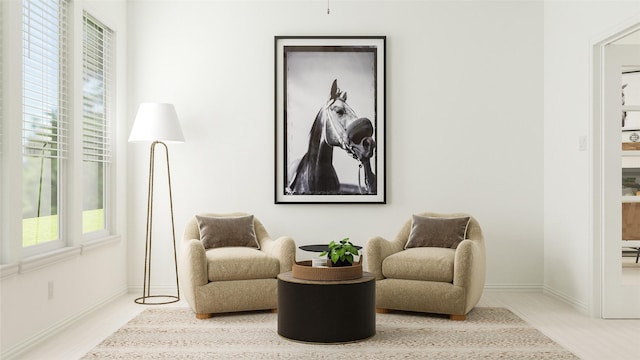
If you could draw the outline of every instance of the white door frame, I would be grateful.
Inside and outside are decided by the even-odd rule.
[[[604,64],[604,55],[606,46],[640,29],[640,16],[636,16],[624,23],[593,40],[591,46],[592,106],[592,114],[589,138],[591,143],[589,155],[591,168],[590,174],[591,188],[590,210],[592,225],[590,230],[593,241],[591,252],[591,282],[592,286],[590,310],[591,316],[602,318],[603,290],[603,258],[604,254],[603,247],[603,193],[603,141],[602,143],[604,120],[603,108],[604,94],[603,88]]]

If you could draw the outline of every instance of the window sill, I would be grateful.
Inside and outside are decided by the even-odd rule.
[[[26,258],[14,264],[6,264],[0,266],[0,279],[4,280],[6,278],[17,275],[32,272],[62,262],[81,256],[98,248],[119,242],[121,238],[119,235],[112,235],[106,237],[94,240],[88,241],[79,246],[67,247],[42,254]]]
[[[65,261],[80,255],[81,253],[81,246],[75,246],[73,247],[67,247],[52,251],[39,255],[28,257],[19,262],[19,274],[27,273],[41,269],[47,266]]]
[[[5,280],[3,279],[8,278],[19,273],[19,265],[17,264],[6,264],[0,266],[0,279]]]
[[[84,254],[100,247],[112,244],[118,243],[121,239],[120,235],[110,235],[97,239],[95,239],[84,242],[81,246],[81,254]]]

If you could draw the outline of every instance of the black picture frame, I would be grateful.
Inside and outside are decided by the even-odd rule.
[[[346,204],[386,204],[386,36],[274,36],[275,128],[275,204],[303,203]]]
[[[631,67],[626,71],[622,71],[622,97],[623,104],[622,127],[622,131],[636,131],[640,130],[640,112],[634,111],[625,111],[624,107],[625,105],[629,106],[640,105],[640,103],[634,103],[634,99],[640,99],[640,69],[637,67]]]

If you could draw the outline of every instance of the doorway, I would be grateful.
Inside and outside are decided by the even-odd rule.
[[[601,318],[640,318],[640,265],[636,265],[633,251],[640,247],[640,23],[594,46],[594,61],[596,73],[594,92],[594,135],[593,139],[594,179],[594,255],[596,287],[595,295],[599,295]]]

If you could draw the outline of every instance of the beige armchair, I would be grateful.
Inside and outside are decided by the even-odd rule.
[[[380,311],[389,310],[398,310],[446,314],[455,320],[465,320],[467,314],[478,302],[482,294],[485,282],[485,246],[481,228],[476,219],[466,214],[459,213],[453,214],[422,213],[416,215],[434,220],[470,217],[465,229],[456,248],[420,246],[404,249],[408,241],[416,237],[416,217],[407,221],[393,241],[389,241],[381,237],[374,237],[367,242],[366,255],[368,271],[376,276],[376,306]]]
[[[180,279],[183,296],[199,319],[205,319],[216,313],[257,310],[277,309],[277,274],[291,270],[295,255],[295,241],[289,237],[281,237],[275,240],[270,237],[262,223],[257,219],[245,213],[213,214],[209,213],[196,216],[187,223],[181,245],[179,268]],[[230,234],[239,231],[243,237],[250,232],[255,234],[252,244],[234,245]],[[221,229],[210,224],[206,228],[206,221],[226,221]],[[212,236],[223,243],[210,249]],[[241,224],[233,221],[251,219]],[[202,231],[209,231],[201,239]],[[257,242],[258,246],[250,247]]]

